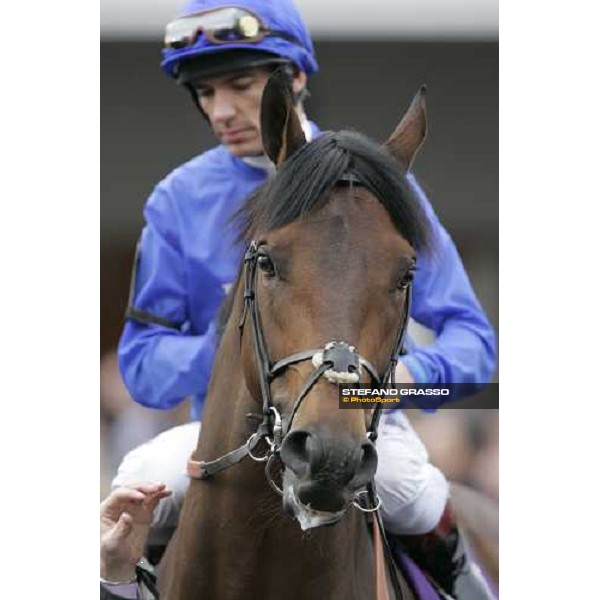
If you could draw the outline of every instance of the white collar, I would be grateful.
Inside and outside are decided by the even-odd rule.
[[[263,154],[254,156],[241,157],[241,160],[249,166],[266,171],[269,177],[275,174],[276,167],[266,155]],[[313,137],[313,131],[310,122],[304,117],[301,121],[301,125],[307,142],[311,141]]]

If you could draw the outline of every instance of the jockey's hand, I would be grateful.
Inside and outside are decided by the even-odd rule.
[[[106,580],[116,582],[130,581],[136,578],[135,567],[138,561],[142,558],[153,514],[160,500],[170,495],[164,484],[155,484],[145,483],[128,487],[121,487],[113,490],[100,506],[100,577]]]
[[[397,364],[394,375],[395,377],[394,379],[396,383],[407,384],[411,384],[415,382],[413,377],[408,369],[401,360]]]

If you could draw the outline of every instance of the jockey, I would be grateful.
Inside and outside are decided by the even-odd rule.
[[[217,347],[217,313],[237,273],[244,249],[235,244],[237,233],[228,220],[248,196],[274,173],[274,166],[263,153],[259,116],[262,91],[273,69],[284,67],[295,97],[296,107],[307,141],[320,134],[318,127],[306,117],[303,105],[308,77],[318,70],[312,40],[292,0],[238,0],[232,5],[223,0],[189,0],[180,17],[167,26],[162,69],[186,90],[218,139],[219,145],[178,167],[156,186],[144,209],[146,224],[139,243],[125,327],[119,345],[119,362],[125,384],[136,401],[148,407],[167,409],[190,397],[192,423],[170,430],[132,452],[124,459],[113,485],[118,486],[141,480],[164,481],[174,494],[159,505],[151,537],[162,544],[176,520],[187,485],[186,462],[197,443],[202,409]],[[377,446],[379,461],[376,479],[386,529],[394,536],[401,536],[415,559],[450,594],[458,598],[490,598],[475,568],[468,560],[448,507],[449,486],[441,472],[430,464],[426,450],[401,411],[392,411],[382,419]],[[411,318],[435,331],[437,339],[427,348],[410,347],[396,370],[396,382],[486,384],[495,369],[495,337],[470,284],[455,246],[412,174],[408,176],[431,220],[440,249],[434,263],[423,258],[415,272]],[[428,561],[433,547],[437,559]]]

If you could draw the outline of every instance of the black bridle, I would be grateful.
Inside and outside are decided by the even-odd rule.
[[[389,381],[393,386],[395,369],[403,347],[411,308],[411,283],[407,283],[405,308],[385,372],[382,377],[370,362],[359,354],[355,347],[343,341],[332,341],[323,348],[307,350],[290,355],[273,363],[270,359],[263,331],[256,295],[256,283],[260,243],[254,240],[250,244],[244,256],[244,306],[238,326],[242,337],[248,313],[251,319],[253,342],[262,400],[262,420],[257,429],[242,446],[213,461],[188,461],[188,474],[194,478],[205,479],[237,463],[247,456],[257,461],[268,461],[267,478],[272,486],[279,491],[273,483],[269,472],[272,459],[278,455],[285,436],[291,429],[292,423],[301,405],[316,382],[324,375],[331,383],[357,381],[362,367],[369,373],[375,385],[382,385]],[[300,391],[285,425],[277,409],[272,403],[271,382],[290,366],[310,359],[315,367]],[[366,436],[372,441],[376,440],[382,405],[378,404],[374,410]],[[269,451],[263,456],[256,456],[252,453],[261,441],[266,441]]]

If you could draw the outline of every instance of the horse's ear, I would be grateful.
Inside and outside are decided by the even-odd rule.
[[[426,92],[426,86],[422,85],[412,101],[410,106],[397,127],[388,140],[384,144],[400,164],[402,168],[405,172],[409,171],[412,165],[413,161],[425,138],[427,133],[427,127],[426,104],[425,100]]]
[[[273,163],[279,166],[298,149],[307,142],[303,132],[300,121],[296,112],[289,80],[282,69],[278,69],[270,76],[263,93],[261,107],[261,131],[264,150]]]

